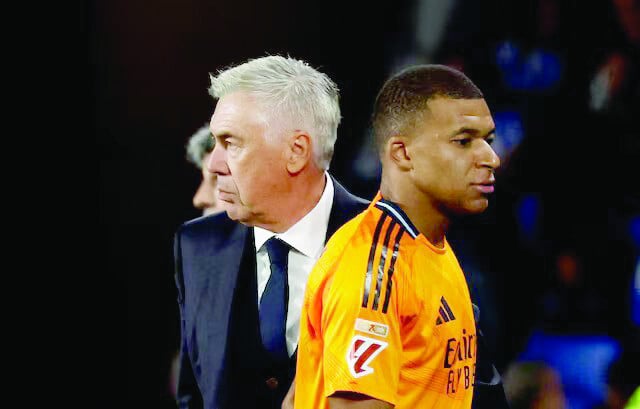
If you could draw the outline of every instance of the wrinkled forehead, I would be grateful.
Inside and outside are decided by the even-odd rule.
[[[246,128],[256,128],[265,127],[269,122],[268,110],[252,95],[248,92],[244,91],[236,91],[223,96],[218,100],[210,122],[210,131],[215,136],[226,133],[232,133],[246,130]]]

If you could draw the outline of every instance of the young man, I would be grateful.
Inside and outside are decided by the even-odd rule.
[[[482,93],[464,74],[445,66],[425,65],[410,68],[390,78],[378,94],[373,113],[373,128],[382,164],[381,189],[367,210],[341,228],[331,239],[309,278],[303,306],[295,388],[295,408],[471,408],[475,380],[477,339],[473,308],[464,275],[445,235],[451,221],[457,215],[481,213],[488,207],[488,197],[494,190],[494,173],[501,161],[490,146],[495,136],[495,125]]]

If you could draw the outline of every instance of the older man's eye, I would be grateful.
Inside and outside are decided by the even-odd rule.
[[[236,146],[236,144],[235,140],[231,137],[227,137],[223,139],[223,144],[226,149],[232,148],[232,147]]]

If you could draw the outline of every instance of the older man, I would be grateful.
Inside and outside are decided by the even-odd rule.
[[[302,61],[278,56],[269,56],[250,61],[212,76],[210,93],[218,101],[210,123],[210,131],[217,142],[206,167],[218,177],[218,199],[225,213],[194,220],[180,227],[175,238],[176,279],[182,326],[181,368],[178,390],[178,403],[181,408],[279,408],[294,376],[302,300],[308,274],[321,253],[327,238],[345,222],[366,208],[366,202],[350,194],[327,173],[340,119],[337,87],[329,78]]]

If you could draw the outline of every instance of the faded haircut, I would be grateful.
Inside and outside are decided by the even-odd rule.
[[[428,111],[428,103],[432,98],[443,97],[458,99],[474,99],[483,98],[482,92],[465,74],[448,66],[433,64],[426,64],[409,67],[390,77],[385,83],[377,95],[371,120],[376,145],[381,155],[387,140],[392,136],[410,133],[413,129],[417,120]]]

